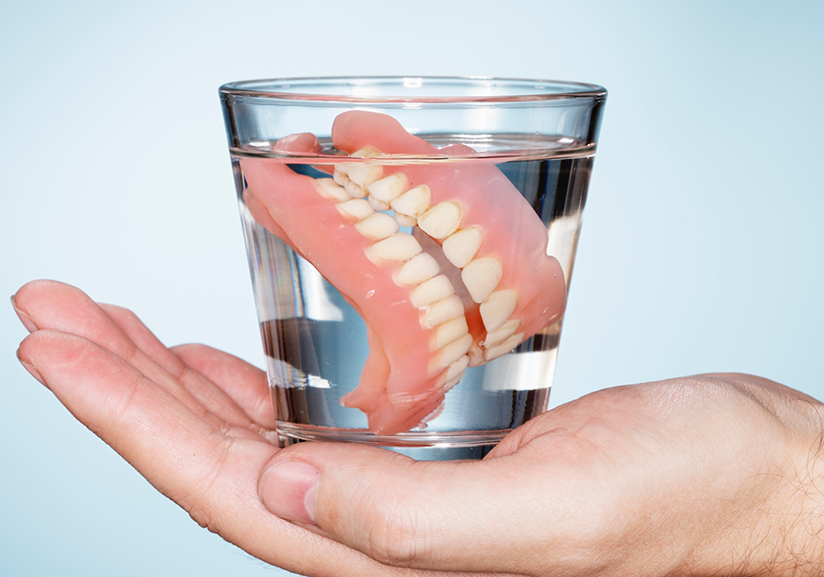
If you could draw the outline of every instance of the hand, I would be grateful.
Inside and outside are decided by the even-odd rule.
[[[511,433],[481,462],[416,462],[391,452],[364,446],[306,443],[278,451],[265,374],[241,361],[200,344],[167,349],[127,310],[94,303],[75,288],[40,281],[23,287],[14,300],[25,326],[34,331],[20,346],[19,358],[81,420],[135,466],[154,486],[185,508],[196,521],[265,561],[308,575],[420,574],[428,570],[536,575],[687,575],[816,572],[822,558],[820,505],[822,405],[809,397],[770,381],[742,375],[712,375],[604,390],[555,409]]]
[[[269,460],[278,452],[268,380],[262,371],[234,357],[203,345],[189,345],[167,349],[129,310],[109,305],[98,305],[76,288],[50,281],[37,281],[20,288],[12,301],[24,325],[32,332],[21,344],[17,354],[26,368],[52,391],[73,415],[131,463],[151,484],[186,510],[196,522],[263,560],[298,573],[310,575],[397,575],[406,572],[382,566],[355,550],[277,518],[264,507],[257,494],[259,479]]]
[[[260,494],[270,510],[389,564],[445,570],[506,572],[529,575],[820,575],[822,554],[821,477],[822,405],[810,397],[767,380],[743,375],[709,375],[604,390],[557,408],[512,432],[482,462],[420,463],[368,447],[338,447],[326,444],[301,444],[280,453],[263,477]],[[301,490],[283,492],[288,484]]]

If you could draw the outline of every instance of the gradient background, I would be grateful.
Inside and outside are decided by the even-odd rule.
[[[824,2],[573,2],[487,1],[345,2],[46,2],[6,2],[0,11],[0,191],[0,292],[10,295],[31,278],[55,278],[81,287],[95,299],[129,306],[169,345],[199,340],[263,365],[217,90],[223,82],[251,78],[326,75],[485,75],[576,80],[602,84],[610,91],[577,261],[552,401],[553,406],[603,387],[702,372],[729,370],[758,373],[824,399],[820,366],[824,309],[820,301],[824,276],[824,198],[816,164],[823,158],[821,96],[824,92]],[[7,304],[0,311],[0,574],[5,576],[282,575],[200,528],[80,424],[19,366],[13,352],[26,333]]]

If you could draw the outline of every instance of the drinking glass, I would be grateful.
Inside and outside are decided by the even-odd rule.
[[[361,442],[389,448],[423,459],[479,458],[513,429],[546,410],[555,367],[563,316],[606,94],[600,86],[570,82],[484,78],[401,77],[261,79],[228,83],[220,91],[256,306],[281,445],[310,440]]]

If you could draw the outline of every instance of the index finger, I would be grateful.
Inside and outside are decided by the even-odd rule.
[[[383,567],[360,553],[273,516],[262,504],[257,494],[258,480],[264,464],[279,451],[276,447],[261,440],[233,435],[233,429],[215,427],[185,407],[163,388],[156,385],[128,363],[102,347],[81,337],[53,330],[38,330],[20,344],[19,355],[22,361],[31,365],[50,389],[73,415],[118,452],[158,489],[185,509],[195,521],[264,561],[305,575],[399,575],[400,571]]]

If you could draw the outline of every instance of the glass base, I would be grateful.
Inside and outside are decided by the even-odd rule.
[[[388,436],[377,435],[365,429],[341,429],[289,423],[278,421],[277,426],[280,446],[284,447],[306,441],[351,442],[371,445],[400,453],[417,460],[480,460],[504,437],[512,430],[508,429],[486,431],[406,432]]]

